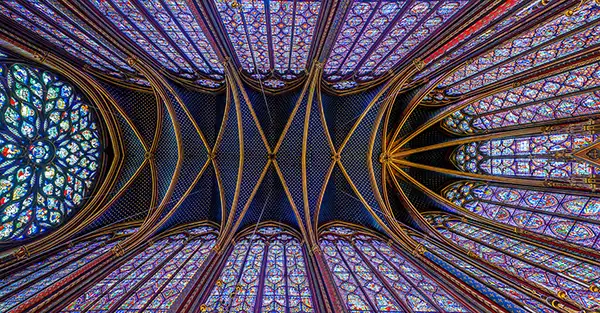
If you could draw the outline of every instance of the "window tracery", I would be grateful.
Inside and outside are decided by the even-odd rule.
[[[266,87],[273,89],[279,89],[286,86],[286,81],[290,81],[298,78],[306,72],[313,41],[314,34],[321,7],[321,0],[301,1],[297,0],[257,1],[240,1],[237,7],[228,2],[215,0],[215,5],[238,60],[243,70],[253,78],[264,83]],[[274,77],[271,73],[275,73]]]
[[[504,91],[493,94],[454,112],[443,121],[442,125],[446,130],[459,135],[478,134],[488,131],[496,131],[517,126],[531,126],[552,121],[595,114],[599,111],[597,90],[600,85],[600,63],[594,63],[585,66]]]
[[[197,227],[180,234],[173,235],[160,239],[134,256],[84,293],[60,312],[106,312],[110,310],[116,310],[124,312],[164,312],[168,310],[190,281],[195,273],[201,269],[216,241],[217,236],[212,227]]]
[[[7,274],[0,278],[0,310],[7,312],[25,302],[30,298],[63,279],[87,264],[94,261],[102,255],[109,252],[120,241],[129,234],[129,229],[125,229],[126,233],[122,233],[114,232],[111,234],[100,235],[93,238],[77,242],[53,254],[41,258],[37,261],[13,272]],[[130,230],[135,231],[135,227]]]
[[[20,240],[33,237],[56,228],[63,223],[84,204],[90,193],[98,173],[101,155],[101,143],[96,118],[87,101],[74,87],[53,73],[36,67],[18,63],[2,63],[0,67],[0,112],[1,116],[0,131],[0,168],[3,172],[0,176],[0,241]]]
[[[448,94],[453,95],[464,94],[508,77],[542,65],[563,57],[574,54],[598,43],[600,36],[597,35],[600,30],[596,22],[600,16],[600,7],[592,1],[587,3],[578,11],[576,15],[570,16],[560,13],[537,27],[532,28],[522,34],[511,39],[490,51],[476,58],[472,63],[462,66],[454,73],[440,84],[440,88],[446,88]]]
[[[333,84],[333,88],[340,90],[356,87],[351,83],[343,83],[347,81],[357,83],[370,81],[381,76],[392,69],[421,43],[427,39],[455,16],[470,1],[418,1],[414,2],[374,1],[361,1],[357,0],[352,2],[324,69],[324,79]]]
[[[236,243],[207,299],[203,305],[208,312],[249,312],[259,307],[261,312],[314,312],[312,293],[306,266],[304,250],[299,240],[279,227],[262,227],[255,232],[243,237]]]
[[[536,245],[514,237],[509,237],[491,228],[484,228],[468,221],[461,221],[454,219],[449,219],[447,215],[434,218],[430,217],[430,223],[438,227],[438,231],[447,238],[466,251],[469,251],[482,260],[504,270],[512,275],[523,278],[555,295],[565,293],[567,298],[580,307],[590,310],[600,309],[600,294],[592,288],[600,278],[600,267],[582,259],[568,256],[558,250]]]
[[[470,312],[467,308],[432,279],[406,257],[397,251],[387,243],[377,238],[357,232],[345,227],[333,227],[328,229],[321,235],[320,245],[341,298],[350,312],[411,312],[408,308],[415,312]]]
[[[600,202],[599,198],[574,193],[558,192],[506,186],[468,181],[454,183],[442,191],[446,198],[469,211],[490,220],[569,242],[593,249],[600,249]]]

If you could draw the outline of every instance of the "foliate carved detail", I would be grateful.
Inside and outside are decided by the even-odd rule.
[[[111,251],[116,257],[120,257],[123,256],[125,251],[124,250],[120,242],[119,241],[111,250]]]
[[[14,257],[18,260],[22,260],[28,258],[29,258],[30,254],[28,250],[27,246],[22,246],[13,253]]]
[[[41,52],[36,52],[33,54],[34,60],[35,58],[38,62],[43,63],[45,62],[49,54],[49,52],[47,51],[43,51]]]
[[[133,56],[129,56],[131,57],[128,57],[126,61],[127,61],[127,64],[131,67],[132,67],[136,66],[138,62],[137,57]]]
[[[412,253],[413,255],[417,256],[425,254],[425,252],[427,252],[426,248],[422,245],[420,244],[416,246]]]
[[[419,71],[423,70],[424,66],[425,68],[425,63],[422,59],[418,58],[417,58],[412,61],[413,66]]]

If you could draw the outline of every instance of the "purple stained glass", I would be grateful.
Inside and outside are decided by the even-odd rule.
[[[595,89],[600,86],[600,63],[594,63],[560,74],[556,75],[505,91],[494,94],[456,111],[443,121],[443,127],[451,132],[459,134],[469,134],[497,130],[505,128],[536,123],[546,123],[560,119],[597,114],[600,110],[598,93]]]
[[[590,248],[598,247],[595,243],[599,241],[600,231],[600,198],[579,195],[515,188],[504,187],[497,185],[464,181],[456,183],[444,189],[444,196],[459,206],[464,208],[487,219],[548,236]]]
[[[33,264],[27,267],[22,270],[4,278],[0,282],[0,296],[7,297],[0,304],[0,310],[7,312],[26,301],[31,297],[51,286],[55,283],[99,257],[113,248],[118,241],[109,241],[110,236],[102,236],[97,238],[75,244],[73,247],[63,250],[48,258]]]
[[[536,312],[547,313],[554,313],[555,310],[541,302],[509,285],[505,282],[486,272],[486,265],[482,264],[481,267],[477,267],[459,258],[453,254],[445,250],[445,245],[441,245],[433,241],[430,241],[416,236],[411,237],[445,261],[469,275],[471,277],[481,282],[486,286],[493,289],[506,297]]]
[[[489,229],[485,229],[460,221],[443,219],[437,219],[445,228],[438,229],[442,235],[464,249],[473,253],[483,260],[500,268],[511,274],[529,281],[533,284],[545,289],[549,292],[554,294],[565,292],[569,298],[586,308],[592,310],[600,308],[600,293],[589,290],[589,285],[597,281],[600,277],[600,268],[595,265],[571,258],[558,252],[524,242],[495,232]]]
[[[412,32],[399,44],[394,47],[384,58],[380,59],[376,56],[369,59],[369,61],[378,63],[374,71],[375,75],[381,75],[390,70],[404,58],[409,53],[416,47],[432,35],[446,23],[452,19],[462,8],[466,6],[469,1],[463,0],[461,1],[440,1],[431,11],[427,17],[422,20],[421,24],[414,28]],[[368,69],[360,69],[359,72],[362,75],[366,74]]]
[[[208,298],[204,304],[208,311],[249,312],[259,309],[263,312],[288,312],[307,313],[314,312],[308,277],[305,266],[304,253],[299,241],[295,238],[287,234],[280,227],[264,227],[258,229],[256,233],[244,237],[235,245]]]
[[[344,81],[354,77],[360,82],[366,82],[374,79],[384,74],[403,61],[406,56],[445,24],[469,2],[465,1],[418,1],[414,2],[402,1],[361,1],[357,0],[352,2],[324,69],[325,79],[331,82]],[[347,84],[333,86],[334,89],[343,90],[355,87]]]
[[[273,70],[279,79],[294,80],[300,74],[306,71],[314,34],[322,1],[314,0],[305,1],[295,0],[259,1],[255,0],[247,1],[240,1],[239,7],[234,7],[230,2],[214,1],[232,46],[243,69],[249,74],[259,75],[263,78]],[[270,88],[282,88],[281,82],[273,83],[277,80],[267,80],[263,82]]]
[[[173,289],[182,291],[195,273],[202,265],[216,242],[216,235],[212,234],[207,234],[186,243],[184,247],[175,254],[157,271],[142,285],[137,287],[132,295],[123,302],[118,309],[118,311],[128,312],[133,311],[138,312],[160,310],[168,310],[178,295],[173,293]]]
[[[189,72],[193,71],[191,65],[175,49],[169,42],[150,22],[141,12],[134,3],[128,0],[103,1],[99,0],[90,0],[94,7],[102,14],[116,27],[124,34],[133,41],[144,51],[156,60],[159,64],[163,65],[173,72],[178,73],[182,70]]]
[[[190,230],[190,240],[184,244],[185,235],[180,234],[171,236],[158,241],[137,254],[87,291],[65,308],[61,312],[104,312],[118,307],[118,311],[129,312],[164,312],[168,310],[192,278],[195,273],[201,269],[216,241],[216,236],[212,227],[202,227]],[[134,293],[123,299],[129,292]]]
[[[149,0],[140,2],[149,16],[160,25],[162,30],[177,46],[192,63],[198,69],[205,74],[211,74],[216,72],[223,73],[223,69],[210,43],[207,39],[186,3],[182,2],[172,1]],[[134,18],[139,15],[133,15]]]
[[[334,227],[326,230],[320,241],[321,248],[338,289],[349,311],[354,312],[374,311],[379,312],[404,312],[404,308],[409,307],[416,312],[471,312],[434,281],[421,269],[400,253],[381,240],[365,235],[352,232],[349,228],[341,227]]]
[[[458,69],[455,73],[441,83],[440,87],[444,88],[448,87],[448,94],[463,94],[508,77],[547,63],[556,59],[576,53],[600,42],[600,28],[594,23],[600,16],[600,7],[592,3],[587,3],[576,15],[570,16],[560,13],[550,20],[537,27],[533,28],[519,36],[512,38],[507,42],[475,59],[475,61]],[[579,28],[586,25],[591,25],[587,27]],[[563,34],[566,38],[560,38]]]
[[[495,22],[495,24],[480,33],[475,32],[463,39],[464,44],[457,47],[452,51],[447,53],[429,63],[426,68],[415,76],[415,79],[420,79],[429,75],[433,72],[455,60],[463,56],[468,52],[479,47],[496,36],[500,36],[501,34],[512,26],[539,11],[544,6],[526,5],[524,7],[520,7],[509,15],[500,21],[492,20],[488,22]],[[528,1],[526,0],[519,0],[514,6],[519,6]]]
[[[93,67],[99,70],[110,73],[116,71],[116,68],[103,59],[98,55],[88,49],[60,30],[52,26],[23,6],[18,3],[14,0],[10,0],[0,4],[0,14],[1,14],[34,32],[50,42],[62,48],[79,59],[85,61]]]
[[[590,163],[576,159],[560,155],[560,153],[570,153],[588,147],[597,140],[599,136],[584,133],[578,134],[557,133],[549,135],[537,135],[496,139],[460,145],[450,157],[458,169],[468,172],[491,175],[522,177],[527,177],[537,179],[550,179],[562,181],[567,181],[572,178],[580,177],[584,178],[597,175],[600,169]]]

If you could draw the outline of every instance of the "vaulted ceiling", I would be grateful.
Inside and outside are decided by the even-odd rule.
[[[484,180],[490,178],[453,163],[459,145],[508,136],[534,134],[558,118],[565,123],[578,123],[598,113],[589,108],[527,121],[525,116],[509,117],[509,102],[521,107],[528,103],[595,91],[599,37],[597,27],[600,8],[591,1],[507,1],[417,0],[395,1],[333,0],[240,1],[6,0],[0,3],[0,45],[4,48],[2,60],[35,62],[63,74],[89,97],[103,121],[104,166],[99,185],[87,207],[41,241],[29,242],[28,251],[42,250],[46,243],[120,222],[143,220],[139,233],[127,240],[123,247],[133,246],[153,233],[192,221],[211,220],[220,224],[222,234],[229,234],[263,220],[279,221],[298,229],[309,243],[315,244],[319,226],[334,220],[346,221],[401,237],[400,224],[427,231],[430,227],[419,212],[456,207],[441,195],[442,188],[460,178]],[[543,178],[517,182],[534,187],[548,187]],[[555,184],[569,188],[564,181]],[[520,132],[524,124],[530,131]],[[7,243],[11,248],[22,243]]]

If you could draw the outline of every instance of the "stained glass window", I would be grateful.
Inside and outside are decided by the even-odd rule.
[[[268,88],[276,89],[284,87],[287,81],[295,79],[306,70],[321,6],[321,0],[281,0],[273,1],[247,0],[232,2],[214,0],[215,4],[238,60],[243,70],[253,78],[264,82]],[[270,72],[274,72],[275,76],[269,76]]]
[[[504,128],[537,123],[547,123],[566,118],[596,114],[600,111],[600,102],[597,88],[600,84],[600,63],[594,63],[570,71],[491,95],[464,108],[455,112],[443,121],[443,127],[449,131],[458,134],[466,134],[481,133],[485,131],[496,131]]]
[[[465,307],[414,263],[401,253],[387,243],[377,238],[356,232],[344,227],[336,227],[325,230],[320,239],[320,244],[339,293],[349,312],[471,312]]]
[[[451,62],[464,56],[466,53],[478,48],[492,38],[499,36],[509,28],[538,12],[545,6],[532,5],[526,0],[510,0],[504,2],[489,15],[477,24],[464,31],[441,49],[429,57],[429,62],[424,70],[415,75],[415,79],[419,79],[427,76]],[[498,18],[504,13],[508,13],[502,18]]]
[[[600,7],[590,1],[574,16],[567,16],[561,12],[552,19],[520,35],[513,38],[496,48],[476,58],[474,62],[463,66],[440,85],[448,88],[448,94],[463,94],[489,84],[566,56],[574,54],[598,43],[600,38],[597,34],[600,30],[600,26],[595,23],[600,16]]]
[[[314,312],[310,284],[306,268],[303,249],[298,239],[277,227],[260,228],[256,233],[245,236],[235,245],[217,281],[204,305],[208,312],[253,312],[257,306],[261,312]]]
[[[580,245],[589,248],[600,249],[600,198],[592,197],[583,195],[508,187],[492,184],[463,181],[455,183],[447,187],[443,193],[446,198],[469,211],[491,220]]]
[[[504,235],[490,228],[483,228],[468,222],[445,217],[430,220],[434,225],[439,227],[440,233],[460,247],[474,254],[485,262],[501,269],[512,275],[525,279],[537,286],[555,295],[564,293],[570,299],[585,309],[594,311],[600,308],[600,293],[592,291],[590,287],[600,279],[600,267],[591,263],[565,255],[558,250],[525,242],[517,238]]]
[[[107,74],[121,78],[125,78],[123,72],[134,76],[134,70],[126,63],[126,56],[118,49],[90,27],[78,17],[69,9],[56,0],[32,1],[28,0],[25,5],[13,0],[8,0],[0,3],[0,13],[66,51],[74,57],[87,63],[94,68]]]
[[[18,270],[0,278],[0,311],[6,312],[24,302],[29,298],[58,282],[65,277],[106,253],[125,237],[124,236],[102,235],[91,239],[78,242],[49,256],[43,258]]]
[[[211,44],[202,30],[187,3],[179,1],[136,1],[118,0],[110,1],[90,0],[89,2],[97,9],[97,13],[105,16],[110,22],[144,51],[150,55],[156,62],[182,78],[188,79],[201,78],[195,73],[202,73],[205,77],[201,80],[195,80],[199,83],[205,82],[207,77],[219,81],[223,79],[223,69]]]
[[[569,156],[574,152],[590,146],[597,140],[597,135],[588,132],[580,133],[558,133],[552,134],[502,138],[470,143],[458,146],[450,158],[460,170],[467,172],[492,175],[539,179],[548,179],[565,182],[578,178],[584,182],[584,178],[598,175],[600,168],[587,161]]]
[[[372,1],[354,0],[350,7],[329,57],[325,65],[324,76],[327,81],[335,84],[334,89],[345,89],[354,88],[353,84],[341,84],[336,82],[346,81],[354,78],[359,82],[366,82],[382,75],[404,60],[406,56],[445,24],[449,22],[469,1],[463,0],[439,1]]]
[[[93,286],[65,308],[61,312],[106,312],[112,309],[116,309],[120,312],[167,312],[197,271],[201,269],[216,241],[217,236],[212,228],[206,227],[199,227],[188,231],[183,234],[179,234],[160,239],[136,255]]]
[[[455,251],[448,251],[445,244],[441,244],[432,239],[427,239],[416,236],[411,237],[430,251],[425,252],[425,256],[442,266],[454,274],[457,268],[461,270],[463,275],[459,272],[455,274],[462,280],[512,312],[525,313],[521,306],[535,312],[548,313],[552,313],[556,312],[550,305],[543,301],[537,300],[532,294],[526,294],[527,291],[520,290],[497,277],[488,273],[485,264],[481,264],[476,262],[470,262],[457,256]],[[498,299],[494,294],[490,294],[489,290],[502,295],[502,298]],[[510,299],[512,303],[508,303],[507,299]],[[451,264],[451,267],[447,267]]]
[[[90,109],[90,105],[74,87],[53,73],[42,69],[23,64],[5,64],[0,64],[0,171],[0,241],[18,240],[33,237],[55,228],[64,223],[66,219],[82,207],[88,197],[97,175],[101,154],[101,144],[94,114]]]

